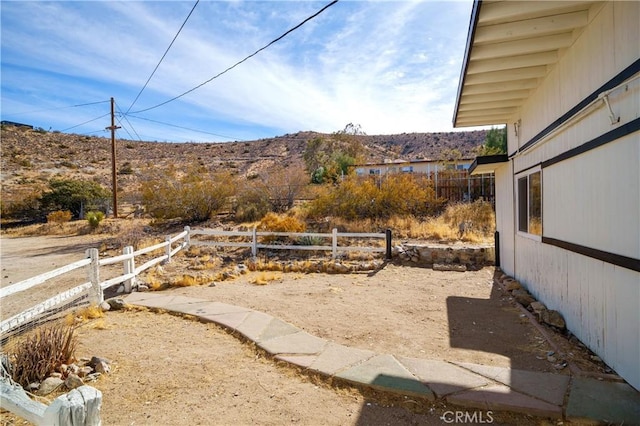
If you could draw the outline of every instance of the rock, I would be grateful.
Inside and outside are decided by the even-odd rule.
[[[506,287],[507,291],[511,291],[518,290],[522,289],[522,285],[519,282],[519,281],[512,279],[510,279],[506,281]]]
[[[26,389],[29,392],[33,392],[38,390],[40,386],[40,383],[36,382],[29,384]]]
[[[70,390],[74,389],[83,385],[84,384],[81,378],[77,375],[72,373],[73,374],[69,374],[67,378],[64,382],[65,386]]]
[[[149,291],[149,286],[145,284],[138,284],[137,289],[138,292],[145,292]]]
[[[65,383],[61,378],[53,377],[49,377],[41,383],[37,393],[38,395],[43,396],[48,395],[59,387]]]
[[[53,377],[62,378],[62,373],[58,372],[54,372],[50,374],[50,377]]]
[[[433,270],[438,271],[450,271],[461,272],[465,272],[467,269],[465,265],[457,264],[433,264]]]
[[[107,302],[105,301],[100,304],[100,309],[104,312],[109,311],[111,308],[110,304]]]
[[[536,302],[532,302],[529,306],[535,313],[539,314],[542,312],[540,311],[546,310],[546,306],[540,302],[538,301],[534,301]]]
[[[523,289],[516,289],[518,290],[513,290],[512,295],[518,303],[525,307],[528,307],[531,303],[536,301],[534,297],[525,290]]]
[[[94,368],[95,372],[103,374],[107,374],[110,373],[110,365],[107,363],[103,361],[97,363]]]
[[[89,366],[94,370],[97,371],[96,366],[101,363],[104,363],[108,365],[111,363],[108,359],[93,356],[87,364]]]
[[[563,331],[566,327],[566,324],[562,316],[558,311],[552,310],[545,310],[541,312],[541,321],[549,325],[557,328]]]
[[[124,293],[125,289],[124,285],[122,285],[117,288],[117,292],[118,294],[123,293]]]
[[[93,372],[93,368],[89,366],[83,366],[85,367],[81,367],[78,372],[78,376],[82,378],[87,376],[91,374]]]
[[[107,302],[110,307],[110,309],[117,310],[115,311],[124,309],[126,305],[123,299],[121,298],[115,298],[113,299],[109,299]]]

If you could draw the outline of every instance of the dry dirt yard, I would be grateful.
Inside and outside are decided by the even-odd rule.
[[[393,400],[354,389],[336,387],[266,357],[218,326],[159,312],[129,310],[122,312],[107,312],[104,318],[87,323],[78,329],[80,344],[78,356],[102,356],[113,362],[113,373],[91,384],[103,392],[102,420],[105,425],[146,425],[245,424],[278,425],[283,424],[326,425],[415,424],[442,425],[441,414],[450,407],[431,405],[403,398]],[[280,318],[316,336],[350,346],[402,356],[477,363],[538,371],[556,371],[545,355],[552,348],[492,280],[493,267],[471,272],[439,272],[428,269],[388,264],[376,272],[341,275],[286,273],[272,273],[265,286],[253,284],[262,272],[252,272],[232,280],[166,290],[171,293],[249,307]],[[26,267],[37,275],[39,265],[50,266],[43,254],[30,259],[25,251],[25,257],[14,258],[3,274]],[[164,280],[189,270],[187,258],[177,257],[157,275]],[[495,415],[497,424],[556,424],[522,415]],[[7,247],[19,247],[19,241],[12,239],[9,244],[2,238],[3,269],[8,256]],[[0,424],[25,424],[21,420],[3,412]],[[37,241],[26,238],[32,249]],[[559,374],[569,374],[566,368]]]

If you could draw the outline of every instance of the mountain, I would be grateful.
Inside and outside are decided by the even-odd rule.
[[[118,186],[124,197],[134,195],[141,180],[153,175],[153,171],[173,166],[179,170],[198,165],[213,170],[231,170],[238,176],[254,176],[265,170],[280,166],[291,167],[304,165],[302,156],[308,141],[317,138],[332,138],[333,135],[307,131],[251,141],[220,143],[184,143],[144,142],[120,139],[116,141],[116,169],[118,173]],[[111,188],[111,143],[110,138],[52,132],[3,124],[0,135],[2,147],[0,176],[2,203],[6,205],[23,199],[46,188],[50,178],[92,179],[107,187]],[[394,159],[440,159],[449,155],[451,150],[458,150],[463,158],[474,156],[474,150],[484,142],[486,131],[467,132],[407,133],[392,135],[363,135],[351,136],[363,143],[365,162],[381,162]]]

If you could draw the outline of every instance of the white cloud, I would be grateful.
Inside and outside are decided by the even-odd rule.
[[[368,134],[449,130],[470,10],[470,3],[342,1],[276,44],[217,79],[174,102],[138,115],[161,121],[222,134],[231,133],[256,138],[301,130],[336,131],[349,122],[359,123]],[[78,103],[115,97],[123,110],[129,107],[194,3],[188,2],[74,2],[66,3],[2,2],[2,98],[3,114],[53,105],[59,100]],[[133,109],[138,110],[163,102],[200,84],[261,47],[326,4],[309,2],[201,2]],[[163,128],[131,119],[149,134],[187,135],[187,131]],[[56,118],[61,128],[82,122],[82,117],[71,114]],[[210,136],[193,133],[191,140],[211,140]]]

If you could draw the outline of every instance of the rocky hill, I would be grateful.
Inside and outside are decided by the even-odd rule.
[[[276,137],[252,141],[221,143],[180,143],[144,142],[118,139],[116,143],[116,169],[118,173],[118,185],[124,196],[135,194],[139,182],[154,171],[171,166],[184,169],[194,165],[200,165],[212,170],[230,170],[240,177],[255,175],[277,166],[304,166],[302,156],[308,141],[317,138],[331,138],[331,135],[305,131]],[[3,125],[1,132],[1,194],[3,203],[12,203],[45,188],[50,179],[58,177],[95,180],[106,187],[111,187],[111,143],[110,138],[50,132]],[[382,162],[388,159],[441,159],[457,149],[463,157],[474,157],[474,151],[485,139],[485,131],[466,132],[418,133],[406,133],[394,135],[356,136],[365,148],[365,162]]]

